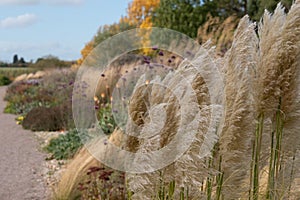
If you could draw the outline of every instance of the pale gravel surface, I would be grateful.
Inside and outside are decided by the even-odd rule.
[[[49,195],[48,190],[43,180],[43,169],[46,155],[40,152],[38,142],[34,137],[34,133],[22,129],[22,126],[16,124],[15,119],[16,115],[4,114],[3,111],[6,104],[3,100],[4,94],[5,96],[6,87],[0,87],[0,160],[0,200],[47,200]]]

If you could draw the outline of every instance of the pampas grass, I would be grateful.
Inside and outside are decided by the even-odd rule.
[[[195,136],[194,140],[184,155],[168,166],[159,171],[143,174],[128,174],[129,189],[133,191],[132,199],[152,199],[158,190],[166,187],[173,182],[177,189],[173,195],[174,199],[181,199],[183,194],[182,190],[188,191],[188,199],[196,199],[203,198],[204,194],[199,191],[204,179],[217,172],[212,169],[207,169],[206,162],[212,154],[202,154],[206,152],[201,148],[207,149],[212,148],[217,139],[216,130],[203,137],[208,130],[210,124],[212,108],[214,105],[211,104],[207,85],[200,72],[205,72],[208,77],[212,71],[214,63],[209,59],[209,55],[205,55],[203,51],[193,63],[188,65],[182,65],[177,72],[168,74],[163,80],[156,79],[143,89],[140,85],[136,85],[138,89],[132,99],[129,110],[133,120],[141,129],[137,135],[142,135],[148,132],[156,132],[160,133],[146,140],[148,141],[140,141],[137,152],[145,152],[157,150],[168,146],[172,140],[174,140],[176,134],[182,135],[186,132],[190,133],[194,132]],[[154,125],[147,125],[155,119],[149,120],[151,110],[161,105],[164,107],[166,119],[157,119],[165,122],[160,130],[156,130]],[[148,161],[137,157],[135,162],[139,163]],[[130,124],[126,132],[133,132]],[[165,155],[160,159],[165,159],[173,155]],[[181,140],[176,146],[184,145]],[[136,118],[138,112],[142,117]],[[148,91],[146,97],[144,91]],[[158,160],[158,162],[164,162],[164,160]],[[194,187],[186,187],[192,185]]]
[[[222,156],[222,170],[224,174],[224,184],[222,189],[225,199],[236,199],[244,195],[248,189],[244,179],[249,176],[251,156],[252,142],[254,140],[253,131],[255,124],[253,109],[253,98],[252,94],[253,88],[253,77],[254,71],[257,61],[257,52],[256,52],[258,40],[254,30],[255,24],[250,22],[248,16],[242,18],[236,31],[234,37],[235,39],[230,50],[226,55],[225,59],[226,65],[226,71],[225,78],[226,84],[225,88],[226,98],[226,111],[225,120],[226,122],[221,134],[219,142],[220,146],[219,154]]]
[[[299,1],[296,1],[288,14],[284,14],[284,9],[279,3],[273,15],[266,11],[261,21],[258,25],[258,35],[255,31],[257,25],[251,22],[247,16],[241,20],[235,34],[232,47],[226,54],[223,60],[225,67],[221,70],[224,72],[226,97],[225,102],[225,125],[218,140],[212,140],[213,145],[218,141],[217,148],[213,160],[209,159],[212,155],[204,159],[199,159],[199,149],[203,141],[203,134],[205,126],[198,130],[197,139],[186,153],[178,161],[160,171],[164,179],[168,184],[174,180],[179,189],[193,183],[193,187],[189,189],[195,198],[205,197],[210,200],[214,194],[216,198],[237,199],[246,196],[250,199],[273,198],[286,198],[291,187],[295,172],[295,159],[296,153],[299,148],[299,128],[295,120],[299,113],[299,53],[299,15]],[[134,176],[141,180],[140,186],[144,188],[148,196],[140,196],[138,197],[149,197],[156,189],[154,180],[159,180],[158,173]],[[202,86],[206,83],[199,77],[190,81],[194,86],[195,91],[203,91],[202,95],[197,94],[197,103],[201,111],[211,104],[204,96],[209,92]],[[160,148],[173,139],[176,128],[180,128],[180,124],[170,125],[171,129],[169,129],[154,140],[168,141],[161,143]],[[169,81],[171,86],[172,80],[176,80],[177,87],[181,87],[180,82],[176,77],[181,73],[188,73],[190,67],[187,65],[178,69]],[[177,116],[178,108],[173,102],[166,106],[172,106],[172,111],[167,116]],[[149,104],[148,109],[155,105],[155,98],[150,95],[147,100]],[[148,143],[148,150],[158,149],[159,145],[155,147]],[[203,58],[196,66],[205,65]],[[131,177],[129,183],[136,184],[135,179]],[[160,95],[156,103],[161,103],[163,99]],[[209,120],[209,108],[206,114],[204,118]],[[139,151],[146,148],[143,144],[138,147]],[[287,146],[286,140],[294,145]],[[165,91],[164,98],[170,95]],[[139,194],[137,186],[135,195]],[[218,177],[217,183],[212,182]],[[188,163],[189,158],[194,163]],[[197,178],[192,173],[198,173]],[[214,184],[218,184],[213,190]],[[203,194],[198,188],[202,188]],[[205,124],[204,119],[201,124]]]
[[[260,22],[256,24],[250,21],[248,16],[242,18],[234,35],[233,45],[223,58],[216,58],[214,50],[209,41],[199,51],[191,63],[183,62],[175,72],[170,72],[163,78],[155,77],[146,83],[146,77],[142,76],[135,87],[128,109],[129,119],[126,126],[126,133],[130,135],[125,137],[118,135],[114,141],[129,151],[137,153],[135,157],[129,161],[134,166],[150,170],[142,174],[126,173],[129,198],[133,200],[148,199],[247,199],[251,200],[266,199],[297,199],[300,195],[300,141],[299,137],[300,95],[300,0],[297,0],[286,15],[280,3],[272,15],[266,10]],[[73,199],[76,195],[75,186],[82,177],[82,173],[90,166],[100,164],[85,150],[81,150],[70,164],[56,191],[58,199]],[[151,158],[140,155],[165,148],[169,148],[172,143],[172,154],[166,152],[151,165]],[[221,83],[216,81],[215,68],[223,74],[225,88]],[[169,159],[175,161],[157,170],[153,170],[157,163],[164,162]],[[194,137],[190,144],[183,140],[174,140],[179,138],[184,139],[184,135]],[[188,146],[185,152],[179,157],[173,156]],[[219,109],[223,103],[225,113],[221,113]],[[97,149],[99,144],[94,143],[93,151]]]

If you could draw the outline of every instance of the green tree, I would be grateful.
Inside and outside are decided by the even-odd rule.
[[[198,29],[200,25],[204,23],[206,19],[206,15],[207,15],[209,11],[212,15],[218,14],[216,12],[216,3],[208,0],[204,1],[198,0],[161,0],[159,7],[155,10],[153,18],[154,25],[159,27],[168,28],[184,33],[193,38],[196,38]]]
[[[131,29],[136,28],[136,25],[130,23],[125,19],[122,18],[119,23],[115,23],[111,25],[105,25],[100,27],[97,33],[94,37],[93,42],[94,47],[101,43],[103,41],[117,34]]]
[[[102,42],[111,37],[117,34],[131,29],[136,28],[136,25],[129,22],[128,18],[121,18],[119,22],[120,23],[113,23],[115,24],[101,26],[98,30],[98,31],[91,41],[87,43],[83,49],[81,50],[81,54],[82,56],[77,62],[78,65],[81,65],[86,58],[93,49]]]
[[[225,18],[232,15],[236,15],[240,17],[241,17],[247,13],[247,0],[214,0],[216,1],[213,1],[217,3],[217,7],[218,15]]]
[[[13,57],[13,64],[17,64],[19,62],[18,55],[16,53]]]
[[[61,60],[57,57],[52,55],[48,55],[41,58],[38,58],[34,64],[30,64],[29,67],[34,68],[42,69],[53,68],[62,68],[69,67],[71,66],[71,62],[63,61]]]
[[[248,4],[249,13],[250,17],[254,20],[258,21],[261,17],[263,14],[265,9],[266,9],[270,12],[273,12],[275,9],[278,3],[281,2],[282,4],[286,9],[286,12],[291,7],[293,0],[281,0],[283,1],[277,0],[250,0],[251,4],[249,6]]]
[[[24,64],[26,63],[23,57],[21,57],[19,61],[19,63]]]

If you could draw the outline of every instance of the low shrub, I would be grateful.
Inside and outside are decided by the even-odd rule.
[[[37,108],[33,108],[26,116],[22,124],[23,128],[25,129],[29,129],[33,131],[56,131],[60,129],[59,123],[58,123],[56,114],[54,110],[55,109],[44,107],[35,107]]]
[[[83,182],[79,183],[78,188],[81,194],[81,199],[85,200],[92,199],[108,199],[112,200],[127,199],[127,191],[125,185],[125,173],[121,172],[105,167],[91,167],[86,171],[86,176]]]
[[[71,130],[65,134],[51,140],[49,144],[45,148],[46,151],[50,153],[51,153],[52,157],[50,157],[58,160],[67,159],[68,159],[72,158],[74,155],[82,145],[81,139],[77,130],[76,129],[72,129],[74,130]]]
[[[7,85],[8,85],[12,82],[11,81],[7,76],[1,75],[0,76],[0,86]]]
[[[54,101],[54,99],[53,95],[46,90],[40,87],[39,82],[40,81],[22,81],[20,82],[14,83],[8,87],[5,98],[6,101],[8,101],[5,110],[6,113],[17,114],[25,115],[32,109],[36,107],[50,107],[52,102]]]
[[[71,105],[66,103],[64,103],[64,104],[48,108],[46,107],[36,107],[29,111],[24,120],[22,124],[24,129],[29,129],[33,131],[52,131],[67,130],[71,128],[74,128],[74,123],[72,117],[72,112]]]

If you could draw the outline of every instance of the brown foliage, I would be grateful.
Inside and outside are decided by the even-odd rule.
[[[202,44],[211,39],[214,45],[215,43],[216,47],[216,51],[220,54],[218,55],[224,55],[224,54],[231,46],[233,39],[235,29],[236,29],[239,22],[239,18],[236,16],[231,16],[227,18],[223,21],[218,17],[213,17],[209,14],[207,20],[198,30],[198,34],[197,39],[200,44]]]

